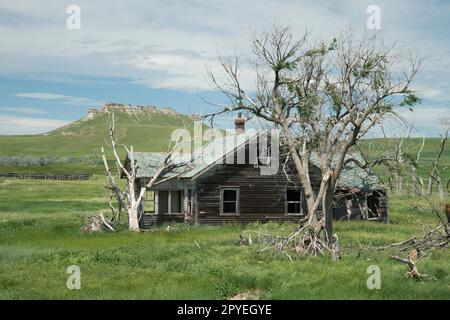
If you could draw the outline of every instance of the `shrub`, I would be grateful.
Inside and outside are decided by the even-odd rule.
[[[93,166],[99,165],[100,158],[95,155],[91,155],[80,157],[69,156],[59,157],[54,156],[50,155],[39,156],[35,156],[17,155],[18,156],[0,157],[0,166],[9,167],[34,167],[39,166],[41,167],[56,164],[88,163]]]

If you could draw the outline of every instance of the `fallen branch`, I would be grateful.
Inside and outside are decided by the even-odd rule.
[[[407,273],[408,277],[418,279],[422,276],[418,270],[416,264],[418,260],[418,254],[417,250],[412,250],[409,255],[409,259],[405,259],[397,256],[391,256],[391,258],[395,260],[408,265],[410,269],[411,270]]]
[[[112,231],[115,231],[115,229],[108,223],[103,215],[103,213],[100,213],[100,216],[104,225],[109,229]]]
[[[96,232],[106,230],[115,231],[114,227],[112,226],[112,222],[107,220],[104,216],[103,213],[101,213],[97,215],[93,215],[86,218],[86,223],[81,229],[82,231],[87,232]]]
[[[318,256],[323,255],[327,252],[332,253],[333,260],[336,261],[339,259],[339,245],[337,235],[333,235],[333,245],[330,247],[320,236],[321,229],[307,223],[304,225],[299,227],[288,235],[286,237],[259,231],[245,231],[256,234],[255,238],[255,242],[263,247],[258,252],[266,252],[271,251],[277,254],[288,257],[289,260],[292,261],[291,252],[296,253],[299,255],[309,255]],[[249,245],[248,241],[252,238],[247,239],[241,236],[240,235],[239,245]]]

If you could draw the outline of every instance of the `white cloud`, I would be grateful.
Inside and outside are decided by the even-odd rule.
[[[445,118],[450,118],[450,106],[444,106],[440,107],[436,106],[430,107],[432,106],[419,106],[421,107],[416,107],[411,111],[407,109],[404,109],[398,113],[403,117],[410,123],[412,123],[417,126],[430,126],[439,127],[440,121]]]
[[[37,118],[19,117],[2,114],[0,114],[0,135],[33,134],[38,134],[47,132],[55,129],[70,123],[70,121],[64,120],[41,118]]]
[[[4,108],[0,108],[0,110],[13,112],[27,114],[46,114],[47,112],[43,110],[35,108],[23,107],[2,107]]]
[[[27,92],[23,93],[16,93],[15,95],[16,97],[43,100],[48,100],[55,101],[68,104],[79,105],[89,105],[100,104],[100,102],[87,98],[81,97],[77,97],[45,92]]]
[[[402,120],[395,118],[390,118],[383,121],[383,128],[388,136],[403,136],[407,135],[411,125],[413,129],[410,136],[422,137],[424,134],[429,137],[437,137],[442,131],[441,121],[445,119],[450,119],[450,106],[420,106],[413,108],[413,112],[407,108],[398,109],[397,113],[401,118]],[[379,137],[383,135],[380,125],[370,131],[368,136],[375,136]]]
[[[117,76],[128,77],[153,88],[165,88],[190,91],[211,89],[205,79],[205,64],[217,71],[216,59],[218,51],[232,52],[236,49],[245,54],[251,54],[250,39],[253,32],[269,28],[275,23],[289,24],[299,36],[307,29],[312,31],[313,36],[330,38],[334,32],[350,24],[360,31],[365,31],[367,18],[366,7],[373,3],[368,0],[360,1],[352,0],[336,2],[328,1],[313,2],[300,0],[279,2],[272,0],[247,1],[243,3],[236,0],[218,0],[205,2],[194,0],[179,2],[131,0],[126,4],[108,1],[77,1],[82,13],[81,30],[70,31],[65,28],[66,15],[64,6],[49,0],[37,2],[28,1],[1,3],[0,10],[8,23],[0,24],[0,35],[5,45],[0,48],[0,69],[5,73],[50,73],[83,74],[95,76]],[[416,49],[426,48],[429,71],[438,70],[445,71],[441,78],[449,77],[450,71],[449,44],[436,30],[435,21],[442,18],[442,12],[445,8],[430,4],[384,1],[380,0],[376,2],[381,8],[382,32],[389,42],[398,41],[401,47]]]
[[[271,28],[274,23],[290,25],[296,34],[300,35],[307,29],[311,31],[313,37],[331,38],[334,32],[349,25],[362,32],[366,31],[367,7],[375,3],[371,0],[327,1],[287,0],[282,2],[273,0],[212,0],[207,2],[198,0],[174,1],[152,0],[131,0],[126,3],[103,0],[94,1],[80,0],[76,2],[81,7],[81,30],[67,31],[65,20],[67,16],[64,5],[51,0],[0,2],[0,74],[30,75],[52,74],[55,80],[58,74],[99,77],[123,77],[152,88],[164,88],[189,91],[211,90],[206,78],[205,66],[210,67],[214,73],[220,73],[216,58],[219,52],[232,53],[236,50],[243,55],[251,55],[250,41],[253,32]],[[422,90],[421,96],[432,101],[431,105],[448,100],[450,85],[450,43],[447,39],[446,23],[450,2],[440,1],[430,3],[378,0],[375,4],[381,8],[381,32],[387,43],[396,42],[401,49],[410,49],[424,56],[424,68],[416,82],[416,87]],[[32,97],[74,104],[95,104],[82,98],[45,93]],[[245,88],[254,86],[251,72],[243,72]]]

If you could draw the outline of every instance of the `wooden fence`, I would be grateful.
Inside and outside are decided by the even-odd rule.
[[[43,173],[39,174],[33,173],[0,173],[0,178],[9,178],[26,179],[49,180],[89,180],[91,176],[91,174],[69,174],[47,173]]]

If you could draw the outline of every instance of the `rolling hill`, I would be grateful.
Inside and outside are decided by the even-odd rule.
[[[119,143],[133,145],[135,150],[145,152],[167,152],[172,131],[181,128],[188,128],[192,133],[195,116],[183,115],[169,108],[159,108],[151,106],[145,107],[116,104],[105,104],[99,109],[91,109],[84,118],[45,134],[16,136],[0,136],[0,160],[5,160],[0,165],[0,172],[15,172],[19,171],[34,172],[97,172],[102,170],[101,165],[94,165],[100,163],[100,148],[104,145],[107,152],[109,143],[108,130],[108,122],[113,112],[116,120],[116,137]],[[58,159],[66,158],[61,162],[70,162],[46,165],[18,166],[7,165],[9,158],[19,156],[27,159],[24,161],[39,162],[42,157]],[[73,158],[72,161],[68,161],[67,158]],[[91,161],[86,161],[89,157]]]
[[[162,109],[154,107],[135,107],[113,104],[107,104],[98,109],[91,109],[84,118],[45,134],[22,136],[0,136],[0,156],[12,156],[21,155],[40,156],[44,155],[61,156],[84,156],[99,154],[100,147],[106,145],[108,141],[108,120],[113,112],[116,120],[116,135],[119,142],[125,144],[133,144],[136,150],[143,151],[163,152],[167,150],[169,140],[173,130],[185,127],[192,130],[195,117],[180,114],[169,108]]]
[[[116,134],[119,142],[128,145],[133,144],[136,151],[149,152],[166,152],[171,134],[175,129],[187,128],[192,132],[195,117],[181,114],[169,108],[145,107],[116,104],[104,104],[100,109],[91,109],[84,118],[45,134],[22,136],[0,136],[0,172],[27,172],[102,173],[103,169],[100,158],[100,146],[107,146],[109,142],[107,122],[113,112],[116,119]],[[439,138],[428,138],[425,142],[418,168],[418,174],[427,179],[439,146]],[[396,140],[376,139],[366,139],[361,141],[360,146],[370,158],[375,158],[387,149],[395,148]],[[40,165],[10,165],[3,160],[21,156],[19,160],[39,162],[41,157],[48,157],[53,158],[53,163]],[[404,148],[410,158],[415,158],[423,140],[415,137],[405,141]],[[448,142],[441,158],[441,168],[450,167],[450,142]],[[442,173],[446,180],[450,177],[450,169],[444,169]],[[386,178],[386,170],[382,167],[376,169]],[[411,174],[409,167],[405,166],[405,175]],[[74,158],[68,161],[56,161],[60,158]],[[109,151],[109,158],[112,159],[112,155]]]
[[[427,183],[432,166],[438,152],[440,144],[440,138],[426,138],[422,149],[420,153],[420,157],[417,166],[417,175],[423,178],[426,184]],[[399,139],[388,139],[377,138],[373,139],[363,139],[359,144],[361,150],[371,159],[375,159],[384,154],[389,149],[391,154],[399,142]],[[403,141],[403,150],[405,154],[405,161],[402,167],[402,175],[406,176],[410,180],[412,174],[408,159],[416,161],[419,150],[421,149],[423,140],[420,138],[410,138]],[[450,180],[450,141],[447,141],[439,162],[439,167],[441,171],[444,181]],[[386,167],[380,166],[374,169],[384,178],[385,182],[388,176]]]

